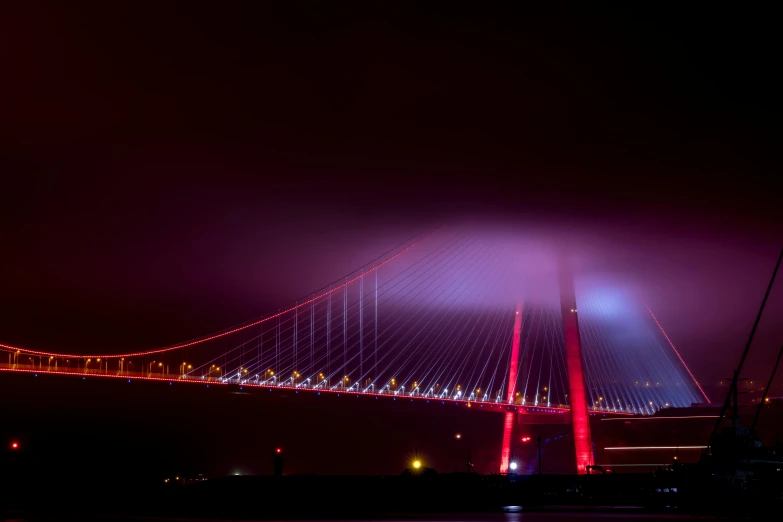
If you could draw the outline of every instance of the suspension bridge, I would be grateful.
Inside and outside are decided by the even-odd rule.
[[[231,386],[252,389],[287,389],[317,394],[348,394],[372,396],[379,400],[404,400],[449,403],[466,408],[476,408],[505,413],[500,472],[507,472],[514,431],[533,415],[557,416],[572,424],[577,471],[583,474],[592,462],[589,415],[635,416],[652,414],[664,407],[684,407],[709,400],[651,310],[645,304],[600,281],[575,278],[567,256],[542,258],[538,252],[515,243],[456,230],[440,230],[408,242],[354,272],[276,312],[229,329],[175,345],[127,353],[65,353],[1,344],[0,370],[8,372],[48,373],[75,377],[165,381],[172,385]]]

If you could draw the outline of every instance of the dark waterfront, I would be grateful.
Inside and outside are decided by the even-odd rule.
[[[631,508],[606,508],[587,511],[571,510],[567,509],[532,512],[504,513],[487,513],[472,515],[448,514],[448,513],[430,516],[407,516],[379,518],[347,519],[351,522],[567,522],[585,520],[634,520],[654,522],[658,521],[693,520],[762,520],[762,518],[717,516],[709,515],[696,515],[669,513],[647,513]],[[73,522],[74,518],[20,518],[14,522]],[[82,519],[97,522],[129,522],[127,517],[89,517]],[[174,519],[168,518],[144,517],[132,519],[141,522],[169,522]],[[179,518],[177,522],[221,522],[226,519],[211,519],[195,518],[185,519]],[[286,522],[313,522],[319,519],[285,519]],[[330,518],[329,522],[339,522],[344,519]],[[247,518],[244,522],[255,522]],[[774,514],[769,520],[776,520]]]
[[[63,484],[56,490],[5,490],[13,494],[4,518],[40,520],[126,520],[130,519],[191,520],[409,520],[560,520],[594,518],[665,520],[680,517],[722,517],[730,519],[767,520],[767,513],[779,512],[781,504],[766,496],[739,495],[705,479],[702,484],[706,489],[645,474],[520,477],[516,480],[497,475],[440,474],[426,469],[419,472],[407,471],[399,476],[285,476],[232,476],[180,485],[117,490],[107,483],[84,496],[85,486]]]

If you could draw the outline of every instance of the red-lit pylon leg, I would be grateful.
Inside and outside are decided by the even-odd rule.
[[[582,360],[576,300],[572,272],[567,260],[562,260],[560,270],[560,283],[561,309],[565,342],[566,359],[569,387],[569,399],[576,459],[577,474],[587,474],[586,466],[593,464],[592,444]]]
[[[522,309],[522,304],[518,303],[516,310],[509,373],[509,378],[507,398],[507,403],[513,403],[514,399],[518,367],[519,352],[521,333]],[[505,415],[504,426],[500,471],[502,473],[508,473],[511,448],[511,443],[516,416],[516,413],[512,411],[507,411]]]

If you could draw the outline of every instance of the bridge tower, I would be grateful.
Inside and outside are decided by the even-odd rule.
[[[578,315],[572,270],[569,260],[564,257],[560,259],[559,276],[561,311],[565,343],[566,361],[569,390],[569,400],[577,469],[577,474],[587,474],[587,465],[593,465],[592,443],[583,367],[583,363],[578,320]]]
[[[522,304],[518,302],[515,317],[509,373],[509,377],[507,397],[507,403],[513,404],[515,396],[515,389],[519,360],[519,352],[521,335],[522,315]],[[505,415],[500,471],[502,473],[507,473],[509,468],[509,463],[511,451],[511,445],[513,434],[513,429],[517,419],[517,413],[512,411],[507,411]]]

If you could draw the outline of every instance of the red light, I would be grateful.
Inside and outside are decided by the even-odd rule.
[[[276,453],[280,454],[282,451],[282,449],[281,448],[277,448],[276,451]]]
[[[527,442],[531,440],[531,437],[527,436],[523,437],[522,437],[521,441],[523,442]]]
[[[11,443],[11,448],[15,450],[19,448],[19,446],[18,442],[15,442],[15,441]]]

